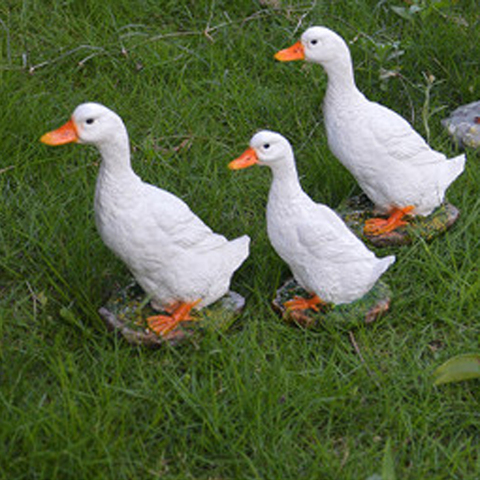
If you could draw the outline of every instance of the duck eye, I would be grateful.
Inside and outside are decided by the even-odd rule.
[[[93,118],[89,118],[86,120],[86,124],[90,125],[94,123],[94,119]]]
[[[270,144],[267,143],[263,145],[264,150],[265,149],[269,149],[270,148]]]
[[[311,45],[316,45],[318,42],[318,40],[314,39],[310,41]]]

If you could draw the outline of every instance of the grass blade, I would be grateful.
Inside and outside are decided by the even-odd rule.
[[[386,443],[385,447],[383,460],[382,465],[382,480],[396,480],[395,470],[394,465],[394,460],[391,447],[391,442],[390,437]]]

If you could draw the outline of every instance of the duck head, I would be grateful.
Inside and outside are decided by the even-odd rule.
[[[229,168],[233,170],[242,169],[256,164],[268,166],[272,168],[288,160],[293,161],[293,152],[290,144],[286,138],[275,132],[264,130],[255,134],[250,141],[250,147],[241,156],[229,163]]]
[[[123,122],[117,114],[103,105],[96,103],[85,103],[78,106],[74,111],[69,121],[59,128],[43,135],[40,140],[44,143],[50,145],[61,145],[74,142],[95,145],[99,147],[103,144],[108,142],[119,134],[124,135],[126,132]]]
[[[306,30],[302,35],[301,40],[290,47],[280,51],[275,54],[275,59],[285,62],[296,60],[304,60],[315,63],[326,65],[338,59],[346,57],[350,58],[349,48],[341,36],[326,27],[315,26]]]

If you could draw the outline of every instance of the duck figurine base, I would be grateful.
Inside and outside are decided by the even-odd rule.
[[[125,287],[117,289],[104,306],[99,309],[99,313],[109,331],[115,331],[131,345],[139,345],[151,348],[158,348],[167,344],[176,345],[198,336],[202,331],[211,330],[226,331],[234,322],[243,309],[246,300],[238,293],[231,291],[214,303],[193,314],[194,321],[184,322],[172,331],[163,336],[158,335],[147,327],[147,318],[158,314],[167,313],[161,310],[154,309],[148,297],[137,282],[133,281]]]
[[[360,237],[368,241],[373,245],[377,247],[404,246],[412,243],[415,239],[420,238],[429,241],[449,229],[456,221],[460,214],[459,210],[450,203],[444,203],[437,208],[433,213],[426,217],[413,217],[408,219],[408,224],[396,229],[391,232],[378,235],[369,235],[364,232],[365,221],[370,218],[375,217],[374,207],[372,203],[365,194],[362,194],[348,199],[340,205],[337,211],[348,226]]]
[[[388,311],[392,296],[391,291],[387,284],[380,280],[375,285],[365,296],[360,299],[348,304],[335,305],[331,304],[325,305],[320,311],[316,312],[312,310],[288,310],[285,306],[285,302],[291,300],[295,297],[310,297],[309,293],[299,286],[295,280],[291,278],[284,283],[282,287],[277,290],[275,298],[272,303],[273,308],[281,314],[282,319],[288,323],[293,323],[307,329],[318,327],[324,324],[339,324],[348,327],[355,326],[363,322],[367,324],[372,323]]]

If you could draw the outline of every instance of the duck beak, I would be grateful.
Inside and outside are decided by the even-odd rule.
[[[228,167],[233,170],[241,169],[246,168],[258,163],[258,158],[256,153],[253,148],[248,148],[241,156],[234,160],[229,163]]]
[[[76,127],[72,119],[54,131],[51,131],[43,135],[40,139],[40,141],[48,145],[56,146],[79,141],[79,139]]]
[[[298,60],[305,60],[305,51],[302,43],[299,41],[288,48],[281,50],[275,54],[274,59],[284,62]]]

